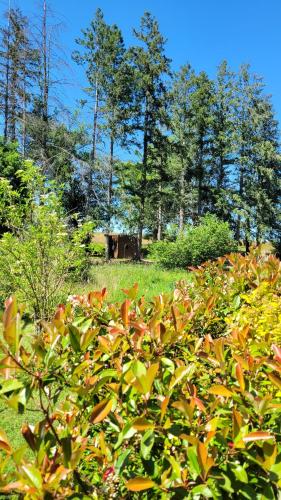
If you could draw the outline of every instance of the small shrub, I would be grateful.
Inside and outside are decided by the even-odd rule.
[[[217,258],[221,256],[236,250],[236,245],[231,232],[227,223],[219,220],[214,216],[209,215],[202,218],[198,226],[188,228],[185,232],[178,236],[176,240],[170,242],[166,241],[153,244],[151,250],[151,255],[165,267],[169,268],[180,267],[196,266],[208,260]]]
[[[74,264],[75,271],[78,264],[79,256],[70,240],[66,226],[57,211],[57,202],[54,196],[50,195],[39,205],[33,208],[32,221],[27,222],[19,228],[16,233],[6,232],[0,240],[0,292],[2,296],[16,293],[20,301],[25,302],[34,313],[35,319],[49,319],[54,313],[57,304],[65,295],[64,290],[67,279],[72,272],[70,266]]]
[[[70,234],[64,217],[59,194],[52,186],[45,186],[45,180],[32,163],[26,165],[26,170],[18,174],[24,178],[26,187],[26,196],[25,203],[21,206],[16,202],[18,197],[12,196],[5,200],[5,206],[0,203],[0,219],[2,213],[8,213],[10,217],[6,219],[6,229],[0,240],[0,299],[3,303],[5,298],[11,294],[16,294],[19,300],[25,303],[36,319],[44,320],[52,318],[57,304],[66,298],[69,292],[69,279],[86,278],[89,267],[89,261],[83,240],[87,231],[89,231],[89,223],[83,225]]]

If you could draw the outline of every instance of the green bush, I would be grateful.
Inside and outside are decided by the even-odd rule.
[[[97,257],[104,258],[105,256],[105,244],[102,243],[92,242],[89,245],[89,249],[90,253],[93,257]]]
[[[16,293],[20,301],[24,302],[34,314],[36,319],[49,319],[53,314],[56,306],[65,296],[66,282],[70,274],[77,272],[80,256],[69,238],[66,225],[57,210],[57,201],[53,194],[43,203],[33,208],[32,221],[27,222],[19,228],[16,233],[6,232],[0,240],[0,293],[2,297],[12,293]],[[71,271],[71,264],[75,268]]]
[[[0,240],[0,299],[2,303],[8,295],[16,294],[19,300],[28,306],[29,312],[33,313],[35,319],[47,320],[53,315],[57,304],[66,298],[69,292],[69,281],[86,277],[89,269],[89,260],[83,243],[85,236],[92,226],[89,222],[70,233],[62,209],[59,193],[51,186],[45,186],[45,180],[32,163],[26,165],[26,170],[18,174],[24,178],[27,188],[26,204],[20,206],[14,201],[18,199],[14,194],[5,200],[5,205],[0,205],[0,213],[8,213],[9,217],[6,220],[7,229]],[[36,178],[36,189],[32,187]]]
[[[3,323],[2,359],[0,366],[0,399],[3,405],[23,413],[35,399],[38,406],[38,421],[34,426],[28,422],[21,428],[26,447],[16,449],[0,427],[0,494],[18,496],[27,500],[73,498],[114,499],[191,499],[276,499],[281,486],[281,437],[280,433],[281,355],[280,341],[281,273],[280,261],[273,256],[260,258],[256,252],[244,257],[234,254],[225,259],[209,263],[196,270],[193,283],[181,283],[174,293],[161,295],[148,302],[138,296],[137,285],[126,291],[126,298],[122,304],[106,304],[106,290],[82,296],[74,296],[66,306],[60,305],[53,320],[43,325],[43,331],[36,335],[28,349],[20,323],[21,309],[13,298],[7,300]],[[222,335],[217,339],[217,326],[220,322]]]
[[[222,221],[211,215],[207,215],[201,219],[200,224],[194,227],[190,227],[173,241],[164,241],[153,244],[150,250],[152,258],[156,259],[159,263],[168,268],[196,266],[208,260],[215,259],[218,257],[236,250],[236,245],[229,227],[227,223]]]

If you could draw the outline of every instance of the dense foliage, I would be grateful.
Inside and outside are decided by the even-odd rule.
[[[175,241],[168,241],[158,242],[150,246],[150,255],[155,258],[165,267],[170,268],[179,267],[186,268],[189,266],[196,266],[208,260],[215,259],[233,251],[238,247],[230,230],[227,222],[222,222],[214,216],[205,216],[197,226],[192,226],[179,234]]]
[[[13,298],[7,300],[3,321],[3,330],[0,397],[5,404],[22,412],[34,398],[42,415],[34,427],[26,423],[21,430],[32,456],[26,456],[24,449],[14,450],[5,433],[0,430],[0,491],[6,494],[15,492],[27,499],[56,498],[140,498],[211,498],[244,498],[275,499],[281,484],[280,399],[281,386],[280,314],[281,267],[279,260],[272,256],[261,256],[257,250],[246,257],[234,254],[196,269],[192,284],[180,283],[173,294],[161,295],[149,302],[137,297],[137,286],[125,291],[127,297],[122,304],[107,304],[105,290],[73,297],[66,306],[60,305],[53,320],[43,324],[41,333],[29,340],[20,326],[21,308]]]

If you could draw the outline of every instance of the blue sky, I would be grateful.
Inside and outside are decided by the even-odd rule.
[[[173,61],[173,68],[176,69],[181,65],[189,61],[196,70],[206,70],[210,76],[214,75],[216,68],[222,59],[227,59],[231,67],[235,69],[242,63],[250,63],[254,72],[264,77],[267,92],[271,94],[278,117],[281,121],[281,66],[280,62],[281,42],[281,0],[159,0],[48,0],[53,9],[64,24],[61,34],[61,42],[69,56],[75,47],[75,38],[79,36],[81,28],[87,27],[98,6],[103,10],[106,22],[118,24],[122,30],[125,40],[129,44],[133,43],[132,28],[138,26],[140,17],[145,10],[149,10],[157,17],[162,32],[167,39],[167,54]],[[74,85],[67,87],[66,96],[69,102],[74,102],[76,97],[81,97],[79,88],[83,83],[83,77],[80,68],[76,67],[72,73]],[[16,4],[26,12],[38,13],[39,0],[10,0],[12,5]],[[2,11],[9,0],[0,0],[0,4]]]

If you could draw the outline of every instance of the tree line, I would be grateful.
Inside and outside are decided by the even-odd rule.
[[[181,232],[186,224],[196,224],[202,215],[210,213],[229,223],[238,241],[243,240],[247,249],[252,240],[259,242],[268,239],[280,241],[280,142],[278,125],[270,97],[266,94],[263,79],[252,73],[249,65],[243,65],[235,73],[224,60],[220,65],[215,78],[210,78],[205,71],[197,73],[190,64],[185,64],[175,73],[171,68],[172,61],[166,55],[166,41],[155,18],[146,11],[134,32],[135,44],[127,47],[117,24],[107,24],[99,8],[89,26],[82,31],[71,61],[83,68],[87,83],[75,110],[68,110],[65,102],[56,96],[56,87],[66,85],[58,70],[60,56],[55,41],[55,26],[49,14],[48,1],[44,0],[36,27],[19,9],[10,9],[1,30],[0,39],[0,104],[3,144],[17,141],[23,158],[32,158],[47,178],[62,186],[64,207],[67,215],[78,214],[83,219],[92,219],[104,232],[120,227],[138,235],[139,253],[144,232],[157,240],[163,239],[168,229],[175,226]],[[0,176],[5,170],[0,165]]]

